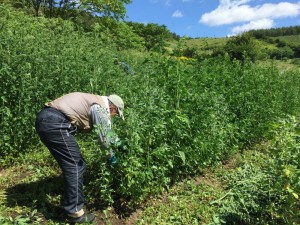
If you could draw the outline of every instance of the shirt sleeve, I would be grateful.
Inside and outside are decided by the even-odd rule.
[[[106,149],[111,145],[117,145],[119,141],[119,139],[116,134],[112,131],[111,126],[111,120],[109,110],[97,104],[93,104],[91,108],[91,114],[93,125],[94,128],[99,138],[99,140],[101,144],[101,149]]]

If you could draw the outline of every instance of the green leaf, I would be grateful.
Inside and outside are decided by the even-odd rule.
[[[184,165],[185,165],[186,161],[185,153],[182,151],[178,151],[179,153],[179,155],[181,159],[182,160]]]

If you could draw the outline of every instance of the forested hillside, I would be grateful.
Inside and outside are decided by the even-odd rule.
[[[299,35],[300,33],[300,26],[294,26],[290,27],[274,28],[268,29],[252,30],[247,33],[249,33],[253,35],[255,37],[259,39],[259,38],[268,37],[277,37],[284,36]]]
[[[74,25],[76,30],[81,30],[85,32],[91,32],[96,29],[100,33],[102,37],[114,42],[119,50],[132,49],[152,51],[170,54],[176,56],[181,56],[197,58],[205,58],[228,53],[234,58],[241,55],[253,47],[253,42],[255,42],[256,51],[251,51],[250,57],[261,60],[270,59],[296,59],[300,58],[300,45],[299,40],[300,30],[300,26],[287,27],[258,30],[252,30],[242,34],[243,38],[243,46],[232,49],[232,43],[239,45],[239,37],[223,38],[197,38],[181,37],[175,33],[170,32],[166,26],[153,23],[146,24],[133,22],[125,22],[126,10],[125,5],[131,3],[131,0],[114,1],[110,0],[98,1],[83,1],[80,5],[71,0],[63,1],[57,1],[47,0],[43,1],[37,0],[33,1],[23,0],[18,1],[2,0],[3,3],[9,4],[31,16],[37,17],[54,18],[71,21]],[[295,64],[299,65],[299,60],[294,60]],[[229,40],[229,46],[225,46]]]

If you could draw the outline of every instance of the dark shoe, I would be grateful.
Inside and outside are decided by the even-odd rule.
[[[94,221],[95,217],[93,214],[85,213],[80,217],[76,218],[68,217],[67,221],[72,224],[90,223]]]

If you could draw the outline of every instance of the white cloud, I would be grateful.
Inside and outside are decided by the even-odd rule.
[[[171,4],[171,0],[166,0],[165,3],[166,6],[170,6]]]
[[[172,17],[179,18],[183,17],[183,15],[181,11],[177,10],[172,14]]]
[[[297,3],[282,2],[275,4],[268,3],[254,7],[244,4],[250,2],[250,0],[220,0],[219,6],[214,10],[208,13],[203,14],[200,19],[199,23],[207,24],[213,26],[236,23],[240,22],[255,21],[265,19],[272,19],[288,17],[296,16],[300,15],[300,1]]]
[[[229,7],[237,5],[241,5],[249,2],[252,0],[219,0],[220,4],[220,6],[224,6],[225,7],[229,6]]]
[[[244,32],[247,31],[255,29],[267,29],[272,28],[273,24],[273,20],[269,19],[260,19],[262,20],[251,21],[250,23],[239,26],[234,27],[232,30],[232,32],[231,36],[234,35],[236,35]]]

